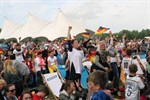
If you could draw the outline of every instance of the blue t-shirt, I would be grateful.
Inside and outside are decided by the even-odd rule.
[[[99,92],[95,92],[92,97],[91,100],[111,100],[110,96],[105,93],[106,92],[100,91]]]

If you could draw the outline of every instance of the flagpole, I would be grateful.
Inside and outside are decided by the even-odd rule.
[[[91,38],[92,40],[95,34],[94,32],[93,35],[92,34]]]

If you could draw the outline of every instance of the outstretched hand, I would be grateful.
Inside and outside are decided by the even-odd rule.
[[[72,28],[72,26],[68,26],[68,31],[67,38],[70,39],[71,39],[71,35],[70,32]]]
[[[126,34],[124,34],[123,37],[124,40],[126,38]]]
[[[72,28],[72,26],[69,26],[68,28],[69,32]]]

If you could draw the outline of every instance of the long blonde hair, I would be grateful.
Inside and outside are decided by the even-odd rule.
[[[4,72],[7,72],[12,74],[16,74],[17,72],[16,68],[13,66],[13,64],[12,60],[6,60],[4,63]]]
[[[104,41],[99,41],[99,43],[97,45],[97,52],[101,53],[101,49],[100,44],[103,43],[105,44]]]
[[[0,79],[0,83],[4,86],[2,87],[6,87],[6,85],[7,85],[5,80],[4,79]]]

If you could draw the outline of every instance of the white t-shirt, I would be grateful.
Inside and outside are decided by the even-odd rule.
[[[124,74],[129,74],[129,65],[133,64],[132,63],[132,58],[130,58],[124,57],[122,61],[122,66],[124,70]]]
[[[140,94],[140,89],[143,89],[145,85],[143,83],[140,77],[136,76],[132,77],[128,75],[127,76],[126,83],[125,98],[127,100],[139,100]]]
[[[137,74],[143,74],[143,72],[140,66],[140,65],[136,59],[135,59],[131,62],[135,64],[136,64],[138,69],[136,73]]]
[[[135,59],[124,57],[122,61],[122,66],[124,70],[124,74],[129,74],[129,67],[132,63],[133,64],[137,65],[138,70],[137,70],[136,74],[143,74],[143,72],[137,60]]]
[[[16,60],[21,61],[21,62],[24,61],[23,54],[23,50],[22,49],[19,51],[18,52],[15,48],[15,50],[13,50],[13,54],[15,54]]]
[[[68,52],[68,58],[70,61],[70,67],[73,62],[75,69],[76,73],[81,74],[81,70],[83,65],[82,64],[82,60],[84,56],[84,55],[83,51],[79,50],[73,48],[72,52]]]
[[[36,72],[40,71],[41,69],[39,65],[40,64],[40,60],[37,56],[35,59],[35,68]]]
[[[49,56],[47,60],[49,63],[50,61],[51,66],[52,65],[56,64],[57,59],[55,55],[53,58]]]

